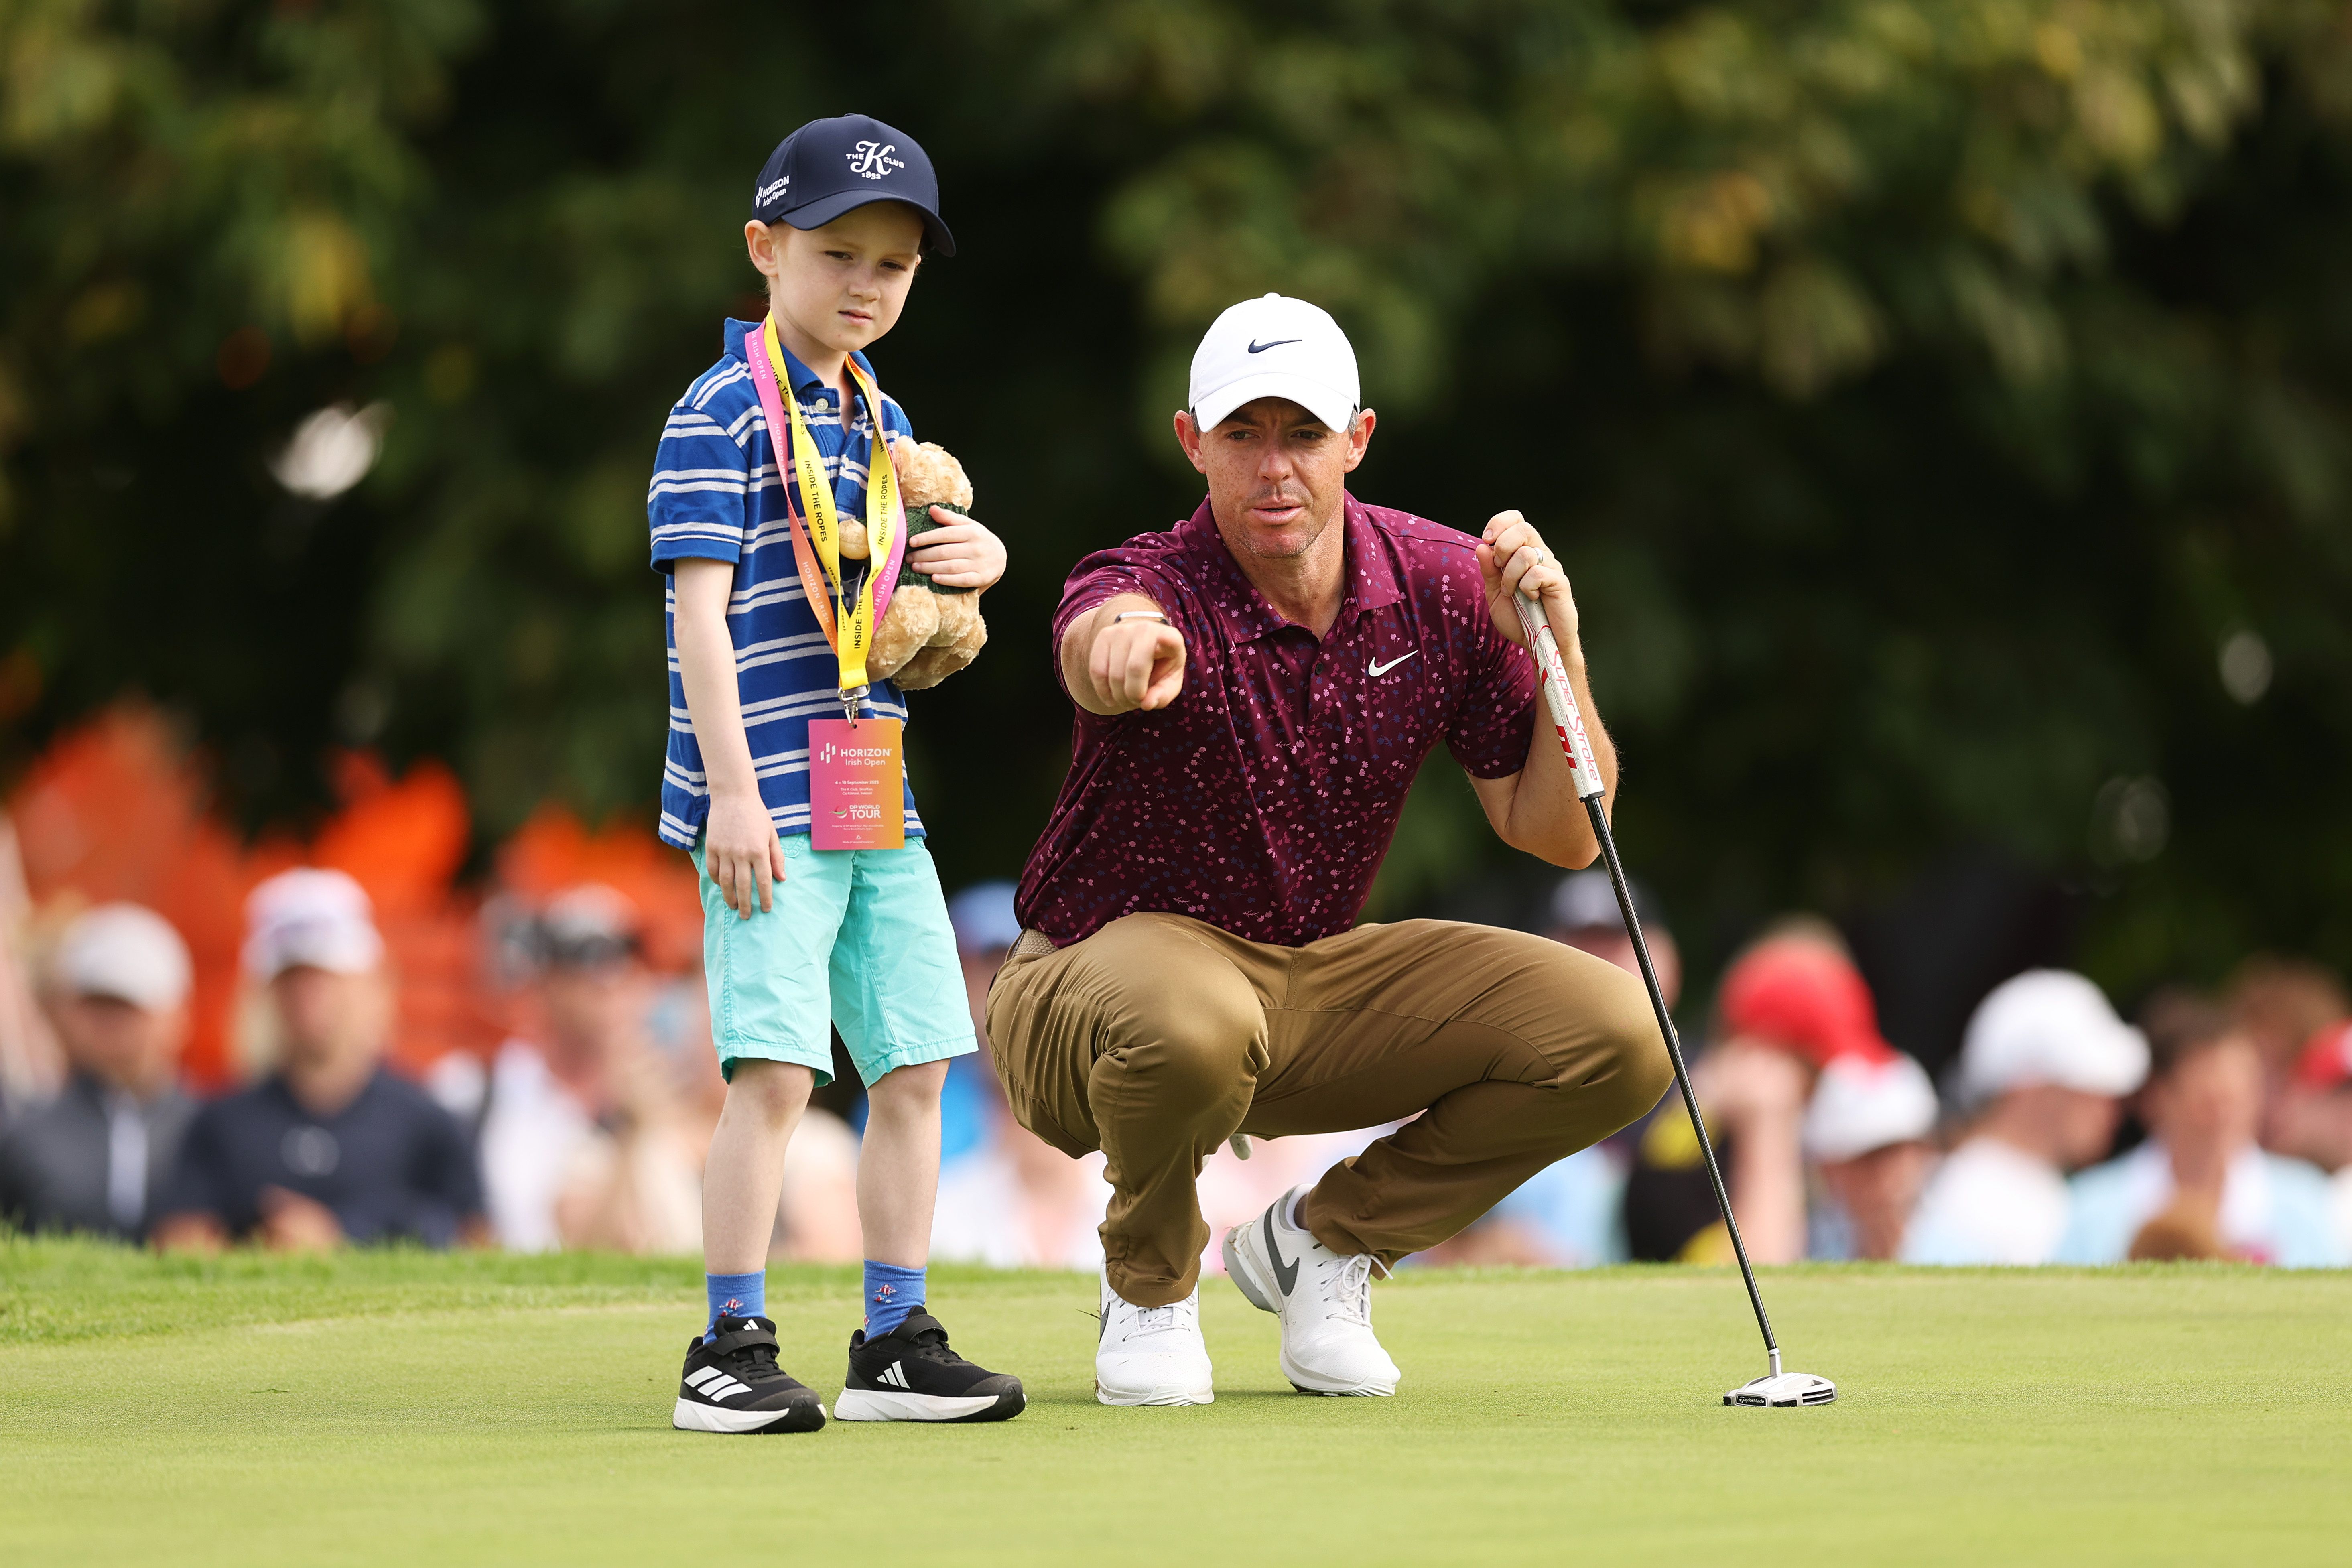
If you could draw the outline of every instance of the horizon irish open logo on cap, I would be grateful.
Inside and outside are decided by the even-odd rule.
[[[880,180],[892,170],[906,167],[903,161],[891,156],[896,149],[896,143],[882,143],[871,141],[860,141],[846,157],[852,172],[866,179]]]

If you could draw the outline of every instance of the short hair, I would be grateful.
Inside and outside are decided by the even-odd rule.
[[[2152,995],[2140,1010],[2139,1022],[2149,1047],[2151,1080],[2169,1073],[2194,1054],[2224,1041],[2240,1031],[2237,1022],[2227,1010],[2207,995],[2185,987],[2167,986]]]
[[[2282,1053],[2289,1062],[2316,1031],[2352,1015],[2352,999],[2340,978],[2327,967],[2307,960],[2257,953],[2242,962],[2231,977],[2227,996],[2233,1012],[2268,1052]]]

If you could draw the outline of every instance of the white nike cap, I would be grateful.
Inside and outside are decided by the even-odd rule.
[[[1284,398],[1297,404],[1335,432],[1347,430],[1361,403],[1357,361],[1348,338],[1328,312],[1307,301],[1270,293],[1227,308],[1210,327],[1192,359],[1188,405],[1202,430],[1212,428],[1243,405],[1264,397]]]
[[[1974,1103],[2012,1089],[2039,1083],[2119,1098],[2138,1089],[2147,1075],[2150,1058],[2144,1035],[2119,1018],[2101,990],[2085,976],[2064,971],[2037,970],[2016,975],[1991,991],[1966,1026],[1958,1082],[1964,1099]]]

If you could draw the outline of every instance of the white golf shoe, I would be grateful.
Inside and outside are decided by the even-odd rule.
[[[1181,1301],[1150,1309],[1128,1302],[1108,1284],[1107,1272],[1099,1278],[1100,1331],[1096,1362],[1097,1401],[1109,1405],[1194,1405],[1213,1403],[1213,1368],[1200,1327],[1198,1288]]]
[[[1307,1188],[1302,1185],[1281,1197],[1258,1219],[1227,1230],[1222,1250],[1230,1277],[1252,1304],[1281,1319],[1280,1369],[1297,1390],[1318,1394],[1385,1396],[1394,1394],[1402,1373],[1377,1340],[1370,1322],[1370,1285],[1374,1261],[1369,1255],[1339,1256],[1292,1222],[1295,1206]]]

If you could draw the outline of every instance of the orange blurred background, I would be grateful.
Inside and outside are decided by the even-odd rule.
[[[694,871],[685,856],[658,843],[648,822],[618,821],[593,830],[560,805],[545,805],[494,853],[488,886],[459,883],[471,845],[471,811],[457,777],[439,763],[421,762],[395,779],[373,754],[347,752],[335,764],[341,806],[308,844],[276,835],[248,844],[210,812],[207,773],[154,708],[126,703],[58,739],[30,771],[9,804],[34,909],[35,944],[89,904],[122,899],[150,906],[179,929],[194,957],[193,1027],[183,1072],[196,1089],[215,1091],[242,1079],[239,1026],[249,1000],[238,969],[245,896],[259,880],[295,865],[343,869],[368,889],[394,964],[401,1007],[393,1059],[413,1074],[452,1048],[488,1053],[512,1026],[513,999],[497,977],[479,919],[486,899],[500,895],[533,905],[578,882],[604,882],[634,900],[643,916],[647,962],[664,973],[687,973],[699,967],[701,919]]]

